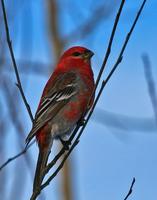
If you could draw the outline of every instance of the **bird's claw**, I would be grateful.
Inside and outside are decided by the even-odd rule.
[[[71,146],[71,142],[68,140],[63,140],[61,137],[60,140],[65,150],[68,151],[69,149],[70,144]]]

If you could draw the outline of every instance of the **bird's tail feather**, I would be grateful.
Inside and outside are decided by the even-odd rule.
[[[45,168],[47,164],[48,158],[51,151],[52,141],[50,145],[49,143],[49,146],[43,149],[39,147],[39,153],[37,162],[35,174],[33,186],[33,192],[39,189],[41,185],[45,175],[44,172]]]

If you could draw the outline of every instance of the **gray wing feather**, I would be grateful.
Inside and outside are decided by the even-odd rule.
[[[64,107],[71,98],[73,96],[77,93],[77,88],[76,84],[77,78],[75,73],[67,73],[69,74],[62,75],[62,78],[58,78],[54,85],[51,89],[46,97],[43,97],[43,99],[39,109],[37,111],[33,125],[32,129],[26,139],[26,144],[28,145],[31,140],[35,135],[37,131],[45,125],[49,120],[53,119],[62,107]],[[69,84],[64,84],[67,82]]]

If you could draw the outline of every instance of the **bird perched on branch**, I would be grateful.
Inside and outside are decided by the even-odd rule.
[[[46,85],[43,92],[37,111],[35,115],[35,119],[31,130],[26,140],[26,144],[28,144],[35,135],[36,137],[39,148],[39,153],[35,175],[34,182],[33,191],[34,191],[41,186],[43,179],[43,171],[47,164],[49,154],[50,154],[53,141],[56,137],[61,137],[67,134],[70,134],[78,122],[90,108],[92,104],[94,97],[93,91],[94,89],[94,80],[93,73],[91,67],[91,57],[94,55],[93,52],[84,47],[79,46],[75,46],[67,50],[61,57],[58,63]]]

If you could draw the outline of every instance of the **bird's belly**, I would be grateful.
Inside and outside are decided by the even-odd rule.
[[[77,96],[74,97],[70,102],[66,104],[64,108],[59,112],[57,114],[50,123],[51,123],[51,133],[52,137],[62,136],[68,134],[70,134],[72,130],[73,130],[77,123],[81,118],[87,108],[88,100],[88,98],[87,98],[89,95],[88,96],[84,94]]]
[[[51,128],[51,136],[54,138],[61,137],[59,136],[64,136],[70,134],[73,129],[75,126],[75,124],[74,123],[70,123],[65,120],[59,120],[58,122],[52,123]]]

